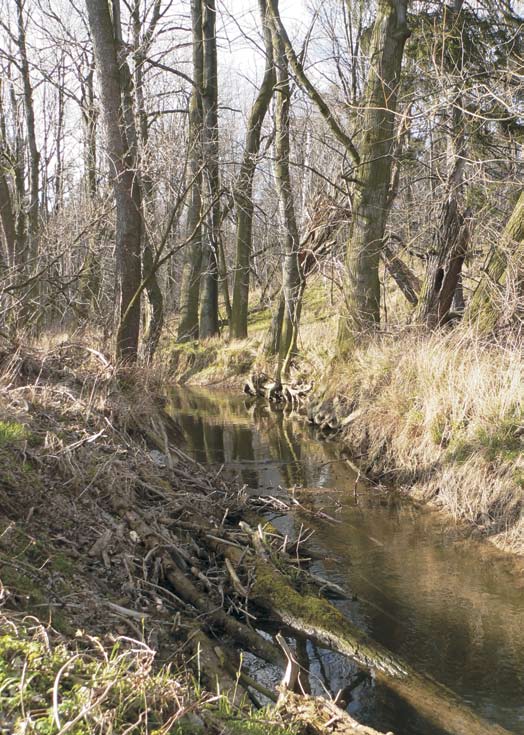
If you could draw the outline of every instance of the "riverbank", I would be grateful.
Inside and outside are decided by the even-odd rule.
[[[333,318],[317,310],[312,316],[306,307],[299,354],[295,363],[294,378],[315,383],[308,411],[315,421],[331,433],[335,430],[362,467],[376,479],[399,488],[418,500],[430,503],[448,513],[456,522],[467,523],[499,548],[514,554],[524,555],[524,362],[521,340],[499,344],[485,342],[464,330],[431,334],[400,332],[380,336],[356,350],[348,361],[334,361]],[[204,344],[198,348],[205,357],[205,370],[195,369],[187,379],[189,383],[199,385],[226,385],[240,390],[249,372],[261,370],[271,375],[274,366],[261,356],[262,334],[255,331],[249,342],[214,343],[209,351]],[[231,356],[250,355],[244,362]],[[180,380],[181,373],[175,369],[173,377]]]
[[[257,632],[266,616],[276,621],[266,601],[257,608],[255,582],[263,573],[283,577],[288,561],[279,535],[266,536],[261,524],[257,533],[239,520],[259,523],[245,495],[236,487],[226,483],[183,454],[179,429],[167,414],[153,373],[136,371],[118,374],[102,353],[80,344],[65,343],[47,350],[0,346],[0,733],[53,733],[138,732],[146,734],[243,733],[282,735],[331,732],[349,735],[377,732],[363,727],[329,701],[280,691],[256,681],[245,667],[241,651],[275,669],[278,682],[286,669],[286,656],[273,641]],[[294,563],[293,575],[318,601],[319,589],[306,582],[308,572]],[[229,559],[229,547],[242,554],[233,567]],[[261,706],[261,701],[278,700],[277,705]]]
[[[461,331],[430,335],[404,335],[378,338],[364,347],[357,349],[346,364],[335,363],[318,389],[310,411],[317,423],[332,424],[340,433],[341,440],[350,447],[352,455],[371,475],[447,512],[458,522],[467,522],[501,549],[522,555],[524,551],[524,361],[519,343],[502,345],[487,344]]]

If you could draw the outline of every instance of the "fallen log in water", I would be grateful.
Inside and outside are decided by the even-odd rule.
[[[396,693],[429,721],[451,735],[510,735],[505,729],[487,722],[472,711],[451,691],[427,676],[421,674],[381,645],[373,640],[346,618],[330,603],[326,600],[298,593],[275,567],[266,560],[259,558],[256,565],[256,581],[250,593],[255,603],[280,619],[287,627],[308,637],[319,645],[347,656],[373,675],[375,679]]]
[[[282,720],[293,725],[302,724],[307,726],[308,735],[325,735],[329,733],[333,735],[381,735],[376,730],[358,723],[352,717],[333,702],[322,698],[305,695],[298,695],[290,691],[284,691],[277,704],[277,711],[281,713]],[[392,735],[390,732],[385,735]]]
[[[259,530],[255,532],[242,522],[242,528],[249,533],[250,541],[257,559],[246,557],[245,552],[215,540],[212,545],[215,551],[224,555],[238,568],[244,565],[255,566],[255,581],[249,592],[250,600],[273,617],[277,617],[286,628],[307,637],[320,646],[337,652],[352,659],[360,668],[370,673],[376,681],[392,690],[430,722],[451,735],[509,735],[508,731],[497,725],[489,723],[469,709],[453,692],[430,677],[419,673],[408,664],[373,640],[349,620],[330,602],[311,593],[304,594],[297,591],[288,577],[279,570],[271,558],[272,554]],[[277,565],[283,567],[282,555]]]

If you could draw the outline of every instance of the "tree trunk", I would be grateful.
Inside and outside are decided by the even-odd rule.
[[[95,200],[97,193],[97,113],[94,89],[94,61],[89,63],[89,67],[88,72],[85,78],[81,80],[81,107],[84,132],[84,173],[85,189],[88,199]]]
[[[273,357],[278,355],[281,341],[282,329],[285,307],[285,302],[282,288],[278,294],[278,305],[272,316],[270,327],[264,343],[264,354],[269,357]]]
[[[63,203],[64,156],[63,145],[64,133],[65,111],[65,60],[62,58],[58,67],[57,113],[56,130],[56,159],[54,189],[54,195],[53,210],[55,214],[62,210]]]
[[[12,203],[12,199],[8,184],[3,168],[3,163],[0,152],[0,220],[4,235],[6,246],[6,255],[5,262],[13,264],[16,258],[16,244],[17,240],[16,233],[16,222]]]
[[[275,139],[275,154],[274,175],[279,198],[282,222],[285,229],[285,237],[282,269],[284,310],[278,355],[278,363],[276,377],[278,383],[289,367],[289,359],[296,349],[297,333],[300,310],[300,302],[302,275],[299,259],[299,236],[297,227],[289,166],[290,146],[290,111],[291,97],[288,64],[283,40],[274,28],[273,37],[274,60],[276,69]]]
[[[392,249],[386,241],[383,246],[382,257],[386,268],[395,281],[397,285],[410,304],[414,306],[418,303],[418,294],[420,293],[421,285],[419,279]]]
[[[136,121],[133,116],[133,123],[137,128],[137,146],[136,154],[137,168],[141,173],[143,217],[142,230],[142,271],[145,279],[149,310],[144,336],[144,353],[147,362],[151,362],[159,342],[164,322],[164,299],[158,280],[157,271],[154,266],[154,256],[147,229],[147,218],[148,208],[152,210],[154,189],[152,180],[147,168],[147,150],[149,135],[144,93],[144,60],[151,45],[160,10],[160,0],[156,0],[147,30],[143,31],[140,15],[140,7],[139,0],[135,0],[132,13],[134,53],[134,99],[136,111]],[[131,97],[132,89],[130,84],[129,94]]]
[[[140,299],[135,297],[141,283],[141,269],[140,248],[142,225],[140,189],[133,167],[134,163],[127,138],[123,104],[123,87],[117,55],[117,46],[107,0],[86,0],[89,25],[94,44],[96,67],[99,75],[101,99],[107,136],[107,144],[111,175],[116,205],[116,233],[117,283],[120,317],[116,342],[116,358],[124,362],[133,362],[137,360],[140,323]]]
[[[449,146],[452,152],[451,168],[446,185],[446,197],[440,209],[439,222],[433,236],[433,243],[428,259],[425,279],[420,292],[418,304],[415,314],[415,319],[432,329],[446,322],[460,278],[469,238],[468,228],[460,209],[459,201],[462,193],[466,150],[463,104],[460,86],[451,89],[453,100],[450,116],[450,129]],[[455,0],[454,9],[445,8],[443,22],[444,27],[448,26],[443,43],[447,46],[442,52],[442,57],[448,59],[452,74],[461,74],[463,50],[462,37],[461,10],[464,0]],[[462,85],[462,75],[457,84]]]
[[[265,0],[259,0],[264,37],[266,60],[264,77],[249,117],[243,158],[239,175],[235,185],[234,195],[237,217],[236,240],[236,255],[234,275],[231,338],[247,338],[249,291],[253,217],[253,180],[259,151],[262,125],[270,104],[276,79],[273,61],[273,51],[271,31],[266,20],[267,13]]]
[[[502,234],[500,241],[494,248],[479,283],[465,312],[464,318],[476,325],[479,332],[483,334],[488,333],[494,329],[504,313],[504,303],[500,293],[506,283],[508,275],[508,266],[510,262],[515,264],[515,297],[522,299],[524,291],[524,190],[523,190]]]
[[[27,138],[29,150],[29,197],[28,220],[29,254],[31,259],[35,258],[38,253],[39,207],[39,187],[40,153],[37,147],[33,95],[27,52],[25,26],[23,13],[24,9],[24,0],[16,0],[18,39],[18,48],[20,55],[20,65],[23,83]]]
[[[347,281],[344,285],[344,302],[338,330],[338,351],[344,355],[359,336],[373,330],[380,321],[380,296],[379,263],[383,247],[392,167],[392,148],[394,144],[395,116],[404,47],[409,34],[406,18],[407,0],[380,0],[370,42],[370,65],[364,96],[359,144],[360,163],[354,171],[356,182],[354,193],[351,231],[346,254]]]
[[[203,252],[201,215],[202,211],[202,164],[203,160],[202,143],[203,112],[202,107],[202,92],[204,84],[204,62],[202,0],[191,0],[192,30],[193,88],[191,94],[189,109],[189,129],[188,138],[189,174],[192,180],[187,217],[186,234],[189,239],[188,248],[188,255],[183,271],[180,304],[180,320],[177,333],[177,341],[182,342],[199,338],[199,318],[200,288]]]
[[[209,338],[219,334],[218,300],[219,274],[220,205],[220,195],[218,133],[218,88],[216,32],[216,0],[204,0],[202,14],[204,57],[204,81],[202,97],[203,115],[203,128],[204,176],[207,214],[206,221],[206,237],[200,319],[200,338]]]

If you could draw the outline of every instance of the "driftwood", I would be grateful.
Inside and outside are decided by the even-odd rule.
[[[289,583],[286,578],[264,559],[260,559],[257,564],[257,579],[252,592],[254,601],[275,615],[290,629],[308,637],[322,647],[328,648],[351,658],[363,669],[373,675],[376,680],[394,691],[432,723],[453,735],[509,735],[505,729],[486,722],[466,706],[449,690],[429,677],[418,673],[408,664],[369,637],[346,618],[328,601],[298,593]],[[259,542],[254,540],[254,548],[259,548]]]

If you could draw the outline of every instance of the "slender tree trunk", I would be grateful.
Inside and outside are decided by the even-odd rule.
[[[97,182],[97,121],[98,115],[95,101],[94,84],[94,74],[95,68],[94,61],[88,61],[88,73],[81,83],[81,106],[84,134],[84,173],[85,189],[87,197],[92,201],[96,198],[98,189]]]
[[[87,209],[91,218],[95,210],[98,191],[97,178],[97,128],[98,114],[95,101],[94,82],[95,64],[90,52],[85,52],[85,63],[87,67],[87,75],[80,79],[80,87],[81,91],[80,104],[83,127],[83,186]],[[91,309],[97,305],[99,300],[101,283],[101,266],[96,251],[95,237],[94,233],[88,233],[86,240],[86,250],[82,266],[82,274],[79,282],[78,297],[78,314],[81,319],[88,320]]]
[[[40,153],[37,146],[32,84],[29,68],[24,17],[25,0],[16,0],[18,36],[18,48],[20,55],[20,64],[23,84],[27,137],[29,152],[29,192],[28,229],[30,253],[30,258],[35,258],[38,253],[39,215],[39,187]]]
[[[278,298],[277,307],[272,316],[270,327],[264,342],[264,354],[269,357],[273,357],[279,354],[284,316],[285,308],[285,302],[283,290],[281,289],[278,294]]]
[[[14,86],[11,81],[10,86],[10,101],[14,119],[15,132],[14,139],[14,149],[12,157],[14,161],[14,171],[13,175],[14,189],[13,195],[14,211],[16,218],[16,251],[12,265],[22,269],[28,259],[27,244],[27,213],[24,205],[26,197],[25,184],[25,149],[23,131],[23,125],[20,117],[17,99]]]
[[[380,322],[380,296],[379,263],[383,246],[388,204],[388,197],[392,168],[392,150],[394,143],[395,117],[404,46],[409,34],[406,18],[407,0],[379,0],[370,46],[370,66],[364,94],[359,142],[360,163],[354,170],[356,182],[353,201],[353,216],[346,256],[347,279],[344,288],[344,302],[338,330],[338,349],[341,354],[347,352],[360,335],[373,329]]]
[[[58,69],[59,81],[57,93],[57,109],[56,132],[56,157],[53,210],[55,214],[59,212],[63,205],[63,192],[64,158],[63,144],[65,111],[65,95],[64,91],[65,87],[65,71],[64,67],[65,63],[62,58]]]
[[[234,188],[234,196],[237,216],[236,239],[236,255],[234,275],[232,315],[231,320],[231,338],[247,338],[248,310],[253,218],[253,182],[259,150],[262,125],[270,104],[276,79],[273,58],[273,50],[271,32],[266,19],[267,12],[265,0],[259,0],[264,37],[266,58],[264,77],[249,116],[244,152],[239,175]]]
[[[209,211],[206,220],[206,241],[200,314],[200,338],[209,338],[219,334],[218,302],[219,274],[220,205],[219,155],[218,144],[218,88],[216,32],[216,7],[215,0],[204,0],[203,5],[204,80],[202,99],[203,111],[203,126],[204,176],[206,199],[206,206]]]
[[[16,223],[10,190],[3,168],[2,154],[0,150],[0,221],[4,235],[6,247],[6,255],[5,262],[11,264],[15,263],[17,238],[16,235]]]
[[[274,175],[279,198],[282,220],[285,230],[285,239],[282,275],[283,285],[284,311],[278,355],[278,362],[276,380],[280,381],[281,377],[287,373],[290,357],[296,350],[298,324],[300,315],[302,274],[299,259],[299,238],[296,220],[289,164],[290,150],[290,109],[291,97],[288,64],[283,41],[277,32],[273,32],[273,44],[276,73],[275,136],[275,156]]]
[[[96,65],[99,77],[101,99],[106,129],[108,154],[116,206],[116,220],[117,287],[118,291],[120,318],[116,343],[116,358],[124,362],[133,362],[137,360],[140,323],[140,299],[135,297],[141,283],[141,267],[140,248],[142,225],[140,187],[133,168],[134,162],[130,153],[130,145],[127,139],[123,105],[124,88],[121,77],[117,54],[117,45],[107,0],[86,0],[89,25],[94,44]]]
[[[134,82],[136,117],[138,123],[137,167],[141,172],[143,216],[142,235],[142,267],[143,275],[147,280],[146,290],[149,306],[149,312],[144,337],[144,353],[148,363],[152,360],[159,342],[164,322],[164,301],[154,264],[154,257],[146,226],[148,209],[153,209],[153,182],[147,168],[146,160],[149,135],[144,93],[144,80],[143,76],[144,60],[150,47],[160,11],[160,0],[156,0],[153,8],[152,19],[149,24],[147,31],[143,32],[140,16],[140,7],[139,0],[135,0],[132,16],[133,21],[134,61]]]
[[[186,234],[189,239],[187,260],[184,267],[181,287],[180,310],[180,319],[176,341],[181,342],[199,338],[199,318],[200,290],[203,250],[201,213],[202,215],[202,164],[203,160],[202,143],[203,112],[202,107],[202,93],[204,82],[204,62],[202,0],[191,0],[193,51],[192,50],[194,84],[191,94],[189,109],[189,129],[188,138],[189,174],[192,180],[186,224]]]

